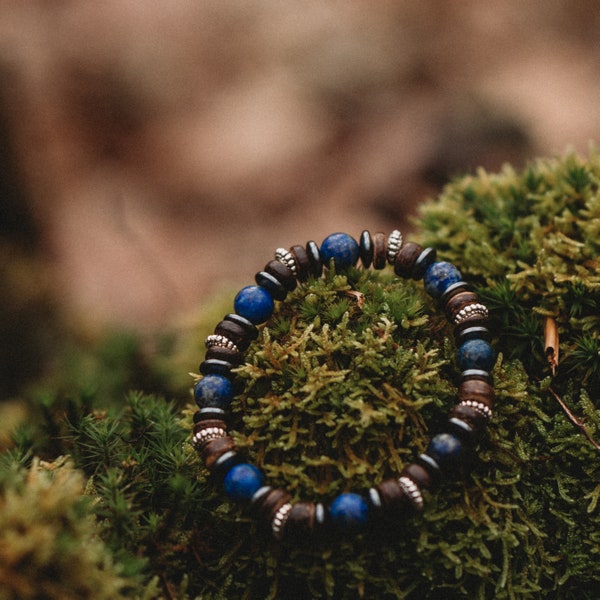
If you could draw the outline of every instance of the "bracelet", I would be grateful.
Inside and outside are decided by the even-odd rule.
[[[194,386],[194,397],[200,409],[195,413],[192,442],[210,473],[221,479],[226,495],[249,506],[267,524],[277,540],[287,536],[304,536],[329,526],[341,531],[361,531],[375,517],[394,516],[408,507],[421,511],[424,505],[424,490],[431,488],[438,476],[468,450],[491,416],[494,397],[490,373],[495,361],[495,354],[489,342],[490,332],[487,327],[488,311],[475,292],[471,291],[456,267],[449,262],[436,262],[436,250],[404,241],[400,232],[395,230],[390,234],[362,232],[359,242],[344,232],[327,236],[320,247],[311,240],[305,246],[295,245],[288,250],[277,248],[274,258],[255,277],[256,284],[242,288],[234,299],[234,312],[225,316],[205,341],[207,349],[205,359],[200,365],[201,376]],[[322,502],[294,501],[287,490],[266,485],[260,469],[243,461],[227,431],[228,410],[234,397],[234,368],[243,362],[243,353],[258,335],[257,325],[267,322],[275,311],[275,301],[284,300],[287,294],[310,277],[321,277],[324,266],[339,272],[357,265],[359,258],[364,268],[382,269],[389,263],[397,276],[422,280],[427,293],[439,302],[454,330],[457,352],[457,365],[461,372],[457,404],[451,409],[445,429],[431,438],[425,451],[395,477],[385,479],[363,493],[345,492],[335,497],[327,508]]]

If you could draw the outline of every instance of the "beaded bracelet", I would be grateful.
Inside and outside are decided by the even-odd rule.
[[[207,353],[200,367],[201,378],[195,385],[194,396],[200,410],[195,413],[192,443],[202,457],[209,472],[221,478],[226,494],[233,499],[248,504],[257,516],[266,522],[277,540],[285,536],[303,536],[330,525],[342,531],[362,530],[373,517],[393,516],[408,506],[419,511],[424,507],[424,490],[430,488],[439,474],[449,467],[471,446],[470,442],[483,430],[492,413],[491,409],[494,397],[490,374],[495,360],[494,352],[489,343],[490,333],[487,327],[488,310],[463,280],[458,269],[449,262],[436,262],[436,250],[405,241],[397,229],[390,234],[362,232],[359,242],[343,232],[327,236],[320,247],[311,240],[305,246],[295,245],[288,250],[277,248],[274,258],[255,277],[256,285],[245,287],[235,296],[233,313],[226,315],[206,341]],[[257,326],[268,321],[275,309],[275,300],[280,301],[301,282],[321,275],[324,267],[332,266],[339,272],[357,264],[359,257],[364,268],[383,269],[389,262],[397,275],[404,278],[423,279],[425,290],[440,303],[454,329],[457,350],[457,364],[461,372],[457,403],[451,410],[445,430],[432,437],[425,451],[395,477],[385,479],[364,493],[345,492],[335,497],[328,507],[319,502],[303,501],[293,502],[289,491],[267,485],[259,469],[241,459],[227,430],[228,410],[234,396],[232,369],[243,362],[243,353],[258,334]]]

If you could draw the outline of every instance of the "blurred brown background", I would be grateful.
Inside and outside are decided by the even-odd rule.
[[[482,165],[494,170],[507,160],[518,167],[533,156],[558,154],[569,148],[586,153],[600,126],[600,2],[547,0],[489,2],[444,0],[344,2],[257,0],[98,1],[1,0],[0,5],[0,211],[3,239],[34,250],[45,259],[43,268],[13,276],[3,301],[15,294],[13,287],[44,289],[66,313],[93,322],[152,328],[196,308],[218,291],[250,283],[276,247],[316,240],[337,229],[354,234],[405,225],[417,202],[436,193],[448,178]],[[11,270],[21,255],[9,252],[3,269]]]

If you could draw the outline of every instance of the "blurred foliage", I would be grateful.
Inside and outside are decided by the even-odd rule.
[[[166,335],[151,344],[127,333],[111,334],[90,349],[66,342],[43,378],[25,392],[28,418],[12,434],[12,449],[5,451],[0,462],[0,502],[18,496],[28,516],[25,523],[13,525],[16,516],[3,507],[0,540],[11,535],[17,549],[36,539],[35,550],[47,559],[5,561],[0,597],[15,598],[7,581],[40,583],[31,597],[44,597],[46,579],[30,569],[41,563],[42,575],[58,560],[58,589],[76,589],[84,572],[92,582],[100,571],[108,574],[88,597],[102,598],[105,590],[140,598],[490,598],[596,598],[600,574],[600,453],[589,440],[600,438],[598,256],[600,240],[599,158],[593,153],[587,161],[571,155],[559,160],[534,162],[521,173],[508,168],[494,176],[482,171],[449,184],[440,198],[422,206],[418,236],[443,258],[455,262],[488,302],[500,357],[494,373],[497,402],[495,416],[473,462],[466,464],[429,496],[425,511],[349,539],[275,543],[264,529],[222,496],[218,483],[207,475],[189,441],[193,408],[189,403],[192,378],[185,375],[199,359],[199,341],[231,306],[207,309],[193,331]],[[308,282],[289,295],[247,354],[247,363],[238,370],[245,389],[234,401],[233,435],[249,459],[262,467],[272,485],[285,485],[298,497],[327,501],[344,489],[360,490],[399,470],[440,426],[455,400],[457,375],[451,329],[418,282],[397,280],[388,269],[376,272],[353,269]],[[543,318],[552,317],[558,323],[561,361],[554,377],[544,354]],[[37,455],[48,460],[67,454],[72,461],[42,468]],[[54,528],[47,542],[32,534],[42,525]]]

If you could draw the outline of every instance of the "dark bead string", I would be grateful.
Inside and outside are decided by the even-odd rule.
[[[362,530],[375,516],[392,515],[409,507],[422,511],[424,503],[423,490],[431,488],[441,472],[447,470],[472,446],[471,442],[484,428],[491,415],[494,396],[490,374],[495,358],[487,325],[488,310],[463,280],[456,267],[449,262],[436,262],[436,251],[411,242],[403,242],[401,233],[395,229],[389,236],[363,231],[358,242],[345,233],[328,235],[319,248],[312,240],[304,246],[294,245],[289,250],[277,249],[274,258],[255,277],[256,285],[244,287],[234,299],[234,312],[225,316],[206,340],[207,353],[199,368],[203,377],[195,384],[194,395],[200,410],[194,414],[193,444],[203,458],[206,468],[221,479],[226,493],[233,499],[248,504],[255,515],[269,525],[276,539],[288,536],[309,534],[329,524],[342,531]],[[320,275],[333,262],[337,272],[356,265],[359,258],[364,268],[382,269],[389,263],[399,277],[423,280],[426,291],[439,302],[454,329],[457,352],[457,362],[461,372],[457,404],[451,409],[445,430],[431,438],[427,449],[401,471],[399,475],[382,481],[363,494],[348,492],[338,495],[327,508],[323,503],[294,502],[286,490],[265,485],[260,469],[243,461],[227,431],[229,408],[234,396],[232,369],[244,362],[244,352],[258,335],[257,325],[267,322],[275,310],[275,300],[280,301],[301,282]]]

